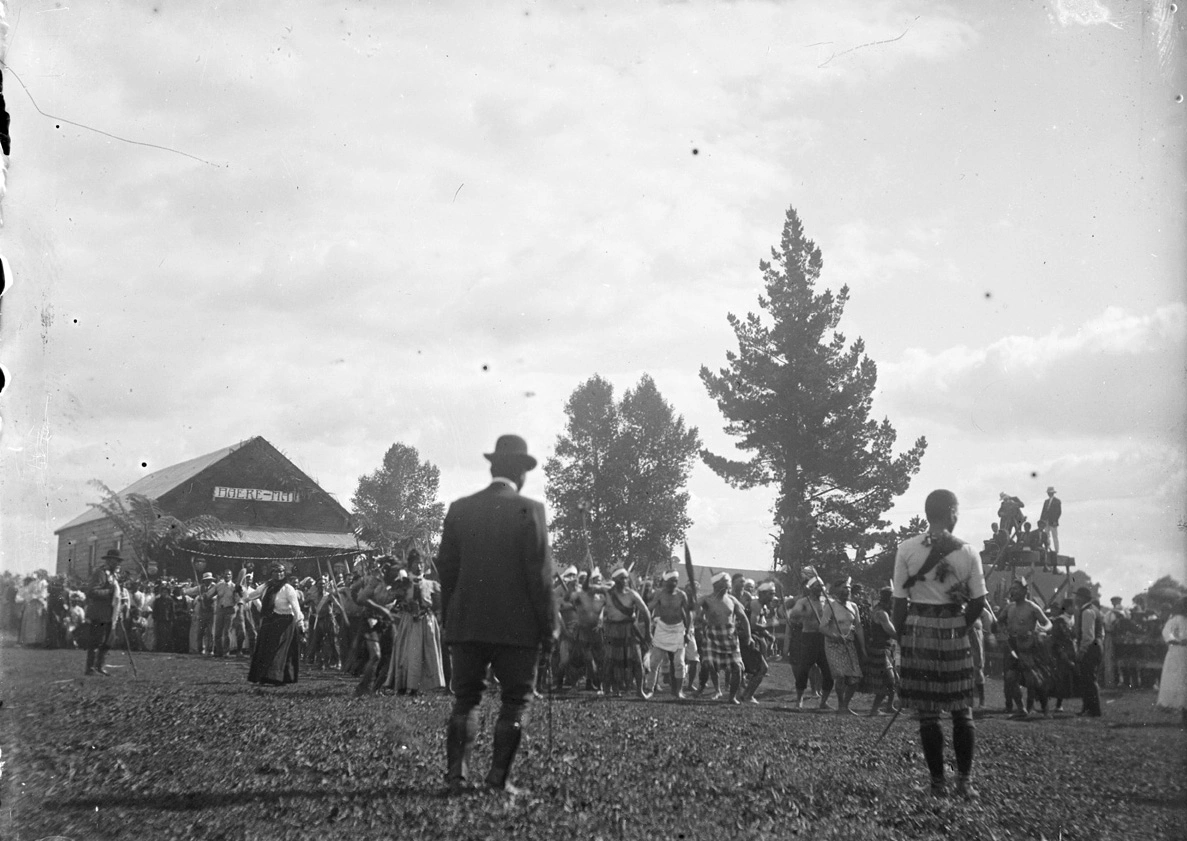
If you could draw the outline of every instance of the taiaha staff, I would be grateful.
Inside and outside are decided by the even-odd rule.
[[[333,568],[330,564],[329,587],[329,594],[331,597],[331,603],[337,606],[342,614],[344,621],[349,621],[344,605],[341,603],[336,583],[333,577]],[[317,564],[319,575],[323,575],[320,564],[320,557]]]
[[[877,746],[887,734],[892,725],[893,725],[901,713],[902,709],[903,709],[901,699],[900,702],[900,706],[895,711],[892,717],[874,744]]]
[[[128,632],[125,615],[120,605],[123,601],[117,598],[117,604],[116,609],[118,613],[123,634],[125,650],[133,673],[133,677],[138,679],[138,673],[133,659],[131,653]]]

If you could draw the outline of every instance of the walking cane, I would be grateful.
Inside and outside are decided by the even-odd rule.
[[[550,651],[547,669],[548,691],[548,706],[547,710],[548,728],[548,750],[549,764],[551,768],[553,757],[553,714],[552,709],[553,687],[553,673],[552,660]]]
[[[133,674],[134,679],[138,678],[138,673],[130,650],[130,646],[126,622],[126,618],[121,611],[120,620],[124,639],[125,649]]]

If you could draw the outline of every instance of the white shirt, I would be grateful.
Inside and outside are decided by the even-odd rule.
[[[908,598],[913,602],[925,604],[949,604],[954,602],[953,593],[960,588],[967,588],[967,598],[974,599],[988,595],[980,558],[971,545],[965,544],[950,553],[921,580],[916,582],[909,593],[904,586],[907,578],[921,568],[930,553],[931,546],[924,546],[925,534],[906,539],[899,545],[896,556],[893,583],[893,596],[897,598]],[[948,571],[943,581],[939,581],[938,575],[945,564]]]
[[[304,621],[300,606],[300,601],[296,589],[290,584],[286,582],[277,592],[274,599],[273,608],[274,613],[282,615],[292,615],[297,626],[304,629]],[[256,588],[245,592],[243,596],[245,603],[262,597],[268,585],[266,583]]]

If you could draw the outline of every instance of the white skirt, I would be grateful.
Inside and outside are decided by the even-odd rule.
[[[1173,710],[1187,710],[1187,647],[1179,645],[1168,645],[1161,674],[1157,704],[1161,708]]]
[[[652,639],[652,647],[668,652],[683,653],[685,648],[685,627],[683,623],[669,624],[657,619],[655,623],[655,628]]]

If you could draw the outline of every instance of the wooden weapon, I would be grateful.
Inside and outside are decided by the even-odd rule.
[[[892,717],[876,741],[875,746],[879,744],[887,734],[892,725],[893,725],[899,716],[902,710],[901,704],[895,711]]]

